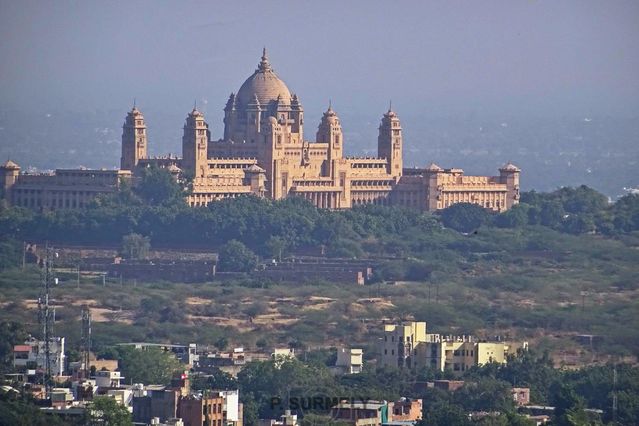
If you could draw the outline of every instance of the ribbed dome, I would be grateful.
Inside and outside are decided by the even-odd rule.
[[[266,55],[265,49],[261,61],[253,75],[248,78],[242,85],[237,94],[237,98],[240,104],[244,106],[254,103],[256,96],[262,107],[278,99],[279,95],[287,105],[291,100],[291,93],[286,85],[273,71]]]

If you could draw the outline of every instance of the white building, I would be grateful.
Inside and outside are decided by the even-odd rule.
[[[119,371],[96,371],[94,377],[96,384],[99,388],[117,388],[121,387],[121,382],[124,378]]]
[[[14,359],[13,363],[14,367],[21,370],[25,370],[29,368],[35,368],[42,371],[46,370],[46,345],[44,341],[31,338],[22,345],[18,345],[14,346],[13,355]],[[65,351],[65,337],[52,337],[49,342],[51,374],[54,376],[62,376],[65,369],[65,362],[66,358]]]

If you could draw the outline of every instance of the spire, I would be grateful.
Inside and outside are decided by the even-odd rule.
[[[332,109],[332,99],[329,98],[329,105],[328,110],[331,111]]]
[[[265,48],[264,46],[260,64],[258,66],[258,70],[263,72],[271,70],[271,68],[267,55],[266,46]]]
[[[389,113],[392,112],[392,99],[390,99],[389,102],[389,107],[388,111]]]

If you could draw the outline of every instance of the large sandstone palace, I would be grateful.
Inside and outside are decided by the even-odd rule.
[[[18,165],[10,160],[0,167],[2,196],[11,204],[41,210],[82,207],[98,194],[115,191],[121,181],[135,176],[141,168],[154,166],[166,168],[177,177],[188,176],[193,178],[192,192],[187,200],[190,206],[203,206],[220,199],[251,194],[256,196],[280,199],[289,196],[301,196],[320,208],[341,209],[366,204],[406,206],[426,211],[438,210],[460,202],[473,203],[497,212],[505,211],[518,202],[520,169],[508,163],[499,170],[499,176],[465,176],[462,169],[444,169],[433,163],[425,168],[404,168],[402,129],[398,115],[390,109],[383,115],[379,128],[377,157],[346,157],[343,152],[344,140],[339,118],[330,106],[321,119],[312,142],[304,133],[304,111],[300,100],[273,71],[265,50],[256,70],[228,100],[224,109],[224,133],[222,139],[212,141],[209,126],[201,112],[195,108],[187,115],[182,140],[182,158],[169,156],[150,158],[147,154],[148,144],[144,116],[135,106],[127,115],[123,126],[121,166],[119,170],[60,169],[50,174],[22,174]]]

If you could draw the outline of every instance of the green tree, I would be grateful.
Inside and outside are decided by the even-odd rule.
[[[283,255],[285,255],[287,248],[287,242],[284,238],[276,236],[272,236],[266,241],[265,245],[268,251],[269,256],[281,262]]]
[[[529,206],[525,204],[519,204],[514,206],[510,209],[500,214],[495,217],[495,223],[498,227],[507,228],[515,228],[524,226],[528,224],[529,216]]]
[[[217,348],[222,351],[226,349],[228,347],[229,343],[228,338],[224,337],[220,337],[220,338],[216,340],[214,344],[216,348]]]
[[[69,426],[69,423],[63,422],[57,415],[46,415],[41,411],[39,406],[28,400],[23,400],[17,399],[18,395],[12,392],[10,393],[0,390],[0,426]]]
[[[150,240],[149,238],[136,233],[132,233],[124,236],[122,240],[122,245],[121,252],[124,257],[128,259],[137,260],[147,259],[150,248]]]
[[[316,414],[312,413],[307,413],[309,414],[305,414],[301,421],[301,426],[346,426],[352,423],[336,420],[329,416]]]
[[[424,419],[417,423],[417,426],[472,426],[473,424],[461,406],[442,401],[436,404],[427,406],[424,410]]]
[[[87,408],[88,412],[88,424],[92,426],[127,426],[132,425],[132,418],[126,407],[118,403],[114,398],[106,396],[96,396]]]
[[[184,370],[182,365],[171,352],[167,352],[155,347],[151,347],[146,349],[136,349],[132,347],[124,346],[118,348],[120,367],[124,377],[135,383],[154,384],[169,384],[174,374]]]
[[[553,424],[560,426],[578,426],[591,424],[584,410],[585,406],[582,396],[581,398],[570,385],[562,383],[555,383],[550,391],[553,393],[553,402],[555,407]]]
[[[461,406],[468,412],[476,411],[499,412],[510,412],[514,410],[514,403],[510,392],[511,386],[506,382],[488,377],[473,382],[466,382],[464,386],[453,394],[453,402]]]
[[[541,207],[539,219],[539,223],[545,226],[556,228],[560,226],[565,214],[563,207],[560,202],[556,201],[547,201],[542,204]]]
[[[8,240],[0,238],[0,271],[10,268],[21,266],[23,251],[23,244],[15,240],[8,239]]]
[[[248,272],[254,270],[257,264],[257,256],[247,247],[239,241],[235,240],[232,240],[220,247],[218,265],[221,271]]]
[[[193,379],[191,386],[193,389],[202,391],[207,390],[231,390],[239,388],[237,381],[231,374],[221,371],[218,367],[213,367],[208,377],[204,378],[197,376]]]
[[[147,203],[157,206],[162,205],[166,206],[173,205],[181,206],[185,205],[184,198],[186,194],[185,190],[167,169],[155,167],[148,167],[141,170],[141,179],[134,188],[134,193]]]
[[[490,218],[490,213],[485,209],[478,205],[470,203],[456,203],[440,212],[442,223],[447,227],[456,230],[460,232],[469,233],[476,230],[481,226],[489,222]]]

